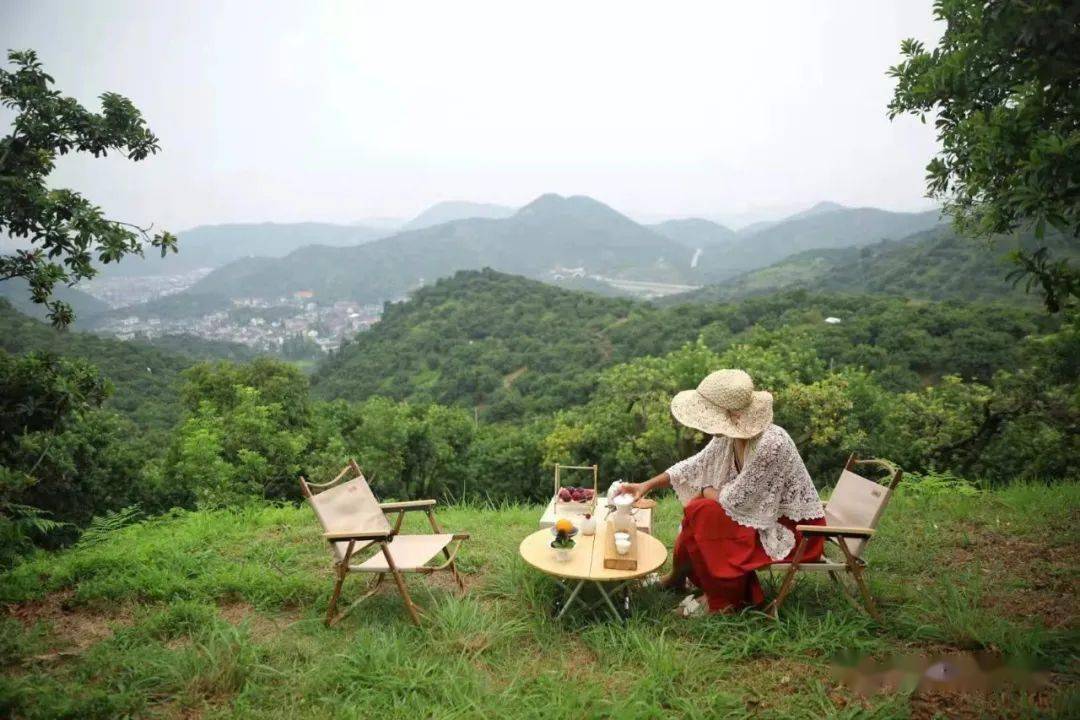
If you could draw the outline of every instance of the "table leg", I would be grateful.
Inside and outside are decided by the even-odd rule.
[[[574,600],[577,596],[584,585],[586,581],[580,580],[566,599],[563,606],[554,619],[557,621],[560,620],[569,608]]]
[[[612,616],[616,621],[625,622],[625,618],[620,614],[616,606],[600,581],[594,581],[594,583],[597,587]],[[627,583],[621,583],[613,589],[617,591]]]

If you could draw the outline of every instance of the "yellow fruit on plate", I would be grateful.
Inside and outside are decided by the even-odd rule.
[[[563,518],[556,520],[555,527],[556,531],[561,532],[569,533],[574,529],[574,525],[570,520]]]

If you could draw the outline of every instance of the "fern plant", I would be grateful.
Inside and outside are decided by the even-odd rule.
[[[119,530],[142,519],[143,514],[138,505],[131,505],[93,518],[78,540],[77,545],[81,547],[96,545],[108,539]]]
[[[47,512],[31,506],[8,501],[0,500],[0,567],[8,567],[31,548],[35,539],[39,539],[69,524],[49,518]]]

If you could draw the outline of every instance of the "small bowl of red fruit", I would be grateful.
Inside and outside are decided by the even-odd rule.
[[[585,507],[591,507],[595,499],[595,492],[593,488],[567,486],[569,487],[561,487],[556,497],[561,504],[576,504]]]

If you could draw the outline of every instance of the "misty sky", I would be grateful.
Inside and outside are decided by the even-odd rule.
[[[588,194],[636,217],[703,215],[742,219],[799,209],[821,200],[898,209],[930,208],[924,196],[924,166],[935,149],[932,128],[908,117],[889,122],[885,111],[893,83],[884,75],[905,36],[934,43],[941,30],[931,19],[931,0],[780,2],[468,2],[208,2],[0,0],[0,47],[36,49],[61,90],[97,107],[96,95],[108,89],[131,97],[161,139],[163,152],[147,161],[64,159],[53,182],[79,188],[113,217],[181,230],[201,223],[312,220],[350,222],[376,216],[409,217],[439,200],[468,200],[520,205],[543,193]],[[6,134],[11,115],[0,112],[0,127]]]

